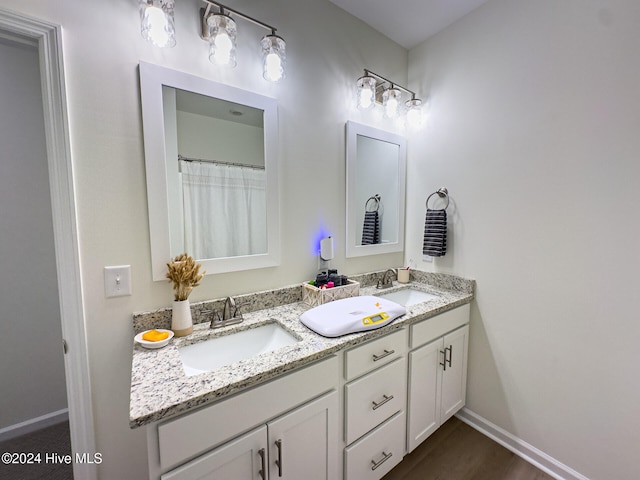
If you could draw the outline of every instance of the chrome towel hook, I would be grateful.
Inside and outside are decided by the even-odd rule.
[[[426,200],[425,204],[427,209],[429,209],[428,204],[429,201],[432,196],[437,194],[440,198],[446,198],[446,204],[443,209],[444,211],[449,205],[449,197],[447,188],[443,187],[441,187],[441,188],[429,195]]]

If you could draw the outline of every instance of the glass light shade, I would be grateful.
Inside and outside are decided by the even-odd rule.
[[[410,127],[419,127],[423,123],[422,100],[418,99],[411,99],[405,102],[407,109],[407,121]]]
[[[374,77],[366,76],[358,78],[357,85],[357,108],[361,110],[367,110],[373,108],[375,104],[376,81]]]
[[[282,38],[276,35],[268,35],[262,38],[261,43],[263,58],[263,77],[267,80],[273,82],[277,82],[283,79],[286,75],[285,71],[286,61],[286,43]]]
[[[383,102],[384,116],[387,118],[396,118],[399,114],[399,108],[401,96],[401,90],[394,88],[387,88],[383,93]]]
[[[174,0],[144,0],[140,1],[141,31],[142,37],[154,45],[160,47],[172,47],[176,45],[174,19]]]
[[[236,37],[237,33],[235,21],[227,15],[223,14],[212,14],[207,18],[207,22],[210,46],[209,59],[213,64],[232,68],[236,66]]]

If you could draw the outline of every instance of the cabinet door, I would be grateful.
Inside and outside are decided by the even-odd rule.
[[[161,476],[161,480],[199,480],[203,479],[212,480],[266,480],[266,471],[267,460],[266,456],[267,434],[267,426],[262,426],[251,432],[227,443],[207,454],[201,456],[192,461]]]
[[[337,393],[333,391],[290,412],[267,424],[269,448],[269,480],[333,480],[337,477],[337,448],[338,398]]]
[[[408,415],[407,419],[408,433],[407,449],[409,453],[440,426],[441,386],[441,363],[444,357],[442,337],[413,351],[409,355],[409,362]]]
[[[468,342],[469,326],[467,325],[444,336],[444,349],[446,353],[446,359],[442,377],[441,414],[440,420],[442,424],[465,405],[466,391]]]

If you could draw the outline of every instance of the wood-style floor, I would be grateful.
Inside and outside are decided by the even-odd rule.
[[[454,417],[444,424],[382,479],[385,480],[553,480],[553,478],[522,459],[492,440],[461,421]]]

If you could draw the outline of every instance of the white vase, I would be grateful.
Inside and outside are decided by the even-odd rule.
[[[173,302],[172,313],[171,329],[174,333],[176,338],[188,335],[193,332],[193,323],[191,313],[189,299],[186,300]]]

